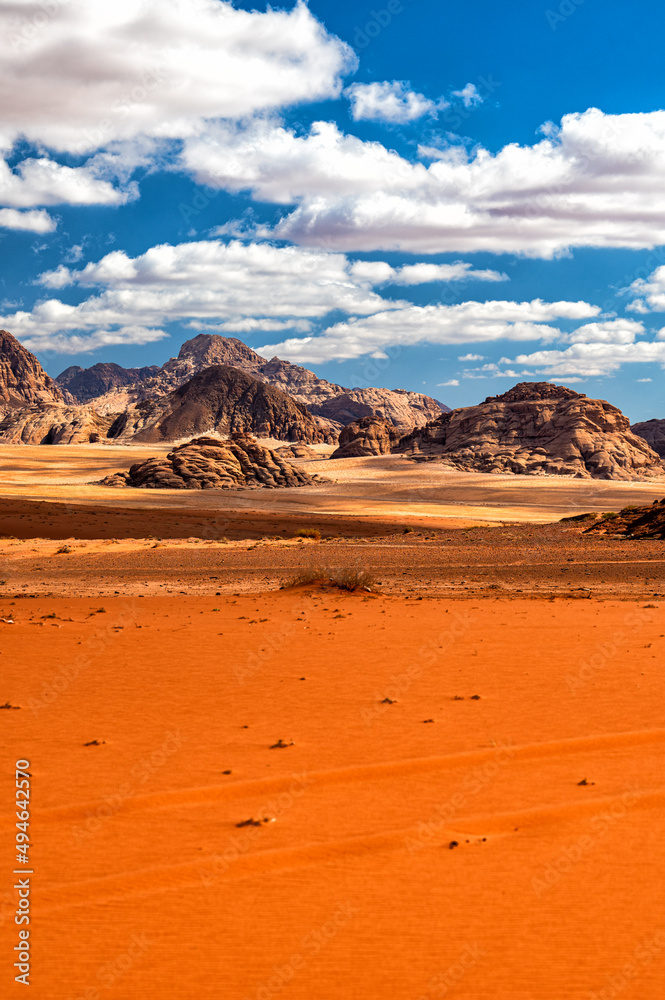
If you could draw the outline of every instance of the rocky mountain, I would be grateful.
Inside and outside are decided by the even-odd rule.
[[[197,438],[173,450],[165,457],[157,457],[132,465],[128,472],[119,472],[102,480],[98,485],[116,487],[129,487],[149,489],[222,489],[297,487],[324,482],[319,477],[310,475],[269,449],[261,446],[250,434],[234,434],[226,441],[205,437]]]
[[[549,383],[521,383],[502,395],[488,398],[482,404],[455,410],[404,437],[394,449],[416,458],[438,458],[460,469],[499,473],[572,475],[579,477],[626,480],[665,475],[665,466],[644,439],[632,433],[628,420],[619,409],[604,401],[591,399],[566,387],[553,386]]]
[[[285,393],[235,368],[224,364],[206,368],[183,385],[162,397],[148,399],[130,406],[115,418],[108,432],[108,437],[120,440],[133,440],[139,442],[175,441],[213,432],[220,434],[250,432],[259,436],[309,443],[323,443],[328,437],[317,425],[308,410]]]
[[[89,406],[72,406],[42,404],[7,410],[0,418],[0,443],[9,444],[76,444],[97,442],[106,438],[112,422],[111,415],[102,415]]]
[[[90,369],[68,369],[57,378],[56,382],[83,403],[92,400],[99,412],[116,412],[133,403],[164,395],[174,390],[208,367],[222,365],[235,367],[257,379],[285,392],[316,416],[321,427],[329,433],[365,415],[380,414],[404,433],[437,417],[447,407],[428,396],[407,391],[369,388],[361,389],[348,389],[320,378],[308,370],[275,357],[267,361],[237,338],[228,338],[215,334],[201,334],[182,345],[177,358],[170,359],[161,368],[123,369],[116,365],[97,365]],[[90,394],[102,388],[95,397]],[[102,387],[106,379],[109,388]]]
[[[85,403],[109,393],[140,383],[158,374],[160,370],[158,366],[127,369],[114,363],[98,363],[88,369],[73,365],[59,375],[56,381],[59,387],[66,390],[80,403]]]
[[[390,453],[399,440],[399,433],[395,427],[382,418],[373,415],[364,417],[344,427],[339,436],[339,447],[331,454],[330,459],[358,457],[386,454]]]
[[[70,395],[65,396],[56,383],[47,374],[34,356],[14,337],[6,331],[0,330],[0,411],[37,403],[62,403],[66,401],[72,401]]]
[[[631,429],[633,433],[645,439],[650,446],[661,458],[665,458],[665,419],[658,419],[654,418],[647,421],[637,423],[632,425]]]

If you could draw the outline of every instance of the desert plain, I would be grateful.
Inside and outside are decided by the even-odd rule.
[[[662,908],[664,778],[665,541],[619,538],[561,518],[648,504],[665,496],[664,481],[620,482],[466,473],[392,456],[327,462],[325,445],[306,469],[334,481],[300,489],[218,491],[116,490],[91,483],[156,452],[149,448],[92,446],[0,448],[0,724],[3,802],[13,798],[15,756],[31,761],[32,995],[47,1000],[182,1000],[192,998],[327,1000],[521,999],[660,998],[665,964],[665,919]],[[0,917],[4,950],[15,946],[12,815],[2,827],[3,884]],[[337,585],[355,577],[361,585],[350,592]]]

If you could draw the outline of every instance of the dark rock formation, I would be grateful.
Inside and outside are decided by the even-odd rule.
[[[116,363],[99,363],[86,370],[79,366],[72,366],[60,374],[55,381],[61,389],[65,389],[80,403],[86,403],[107,393],[143,382],[159,373],[160,369],[156,366],[126,369]]]
[[[133,465],[128,472],[119,472],[102,480],[98,485],[116,487],[129,487],[149,489],[228,489],[296,487],[324,482],[319,477],[310,475],[279,456],[273,451],[260,445],[251,435],[235,433],[226,441],[208,437],[197,438],[175,449],[165,457],[155,457]]]
[[[647,421],[637,423],[632,425],[631,429],[633,433],[645,439],[650,446],[661,458],[665,458],[665,419],[658,419],[654,418]]]
[[[130,407],[115,420],[108,433],[109,437],[124,440],[131,439],[141,442],[174,441],[212,432],[223,434],[235,432],[250,432],[259,436],[299,442],[316,443],[325,441],[326,437],[305,407],[281,391],[233,367],[218,365],[206,369],[166,396],[141,402]]]
[[[395,450],[417,457],[437,457],[458,468],[471,471],[567,475],[605,479],[628,480],[665,475],[665,466],[644,440],[631,432],[629,422],[619,409],[604,401],[591,399],[568,388],[554,386],[549,383],[521,383],[502,395],[488,398],[480,405],[455,410],[402,438]]]
[[[365,416],[343,428],[339,436],[339,446],[329,458],[334,459],[386,454],[390,453],[399,440],[399,433],[394,426],[378,416]]]

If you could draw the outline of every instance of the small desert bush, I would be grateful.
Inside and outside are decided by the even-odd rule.
[[[365,570],[351,567],[334,569],[321,567],[311,567],[300,572],[289,585],[296,586],[307,584],[320,583],[350,592],[361,589],[370,590],[377,583],[372,574]]]
[[[321,539],[321,534],[319,530],[315,528],[308,528],[306,527],[297,529],[294,533],[295,537],[312,539],[317,541]]]
[[[581,514],[575,515],[561,518],[561,523],[572,522],[581,522],[593,520],[597,519],[599,515],[595,513],[585,513]]]

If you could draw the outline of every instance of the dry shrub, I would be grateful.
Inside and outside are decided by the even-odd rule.
[[[341,568],[333,568],[313,567],[301,571],[293,580],[289,586],[297,586],[318,583],[351,592],[358,590],[370,590],[375,586],[376,581],[372,574],[365,570],[353,567]]]
[[[321,534],[319,530],[315,528],[300,528],[295,530],[294,535],[295,537],[306,538],[312,539],[318,541],[321,539]]]
[[[563,517],[560,520],[561,523],[572,522],[583,522],[593,520],[597,520],[600,515],[596,513],[584,513],[576,515]]]

